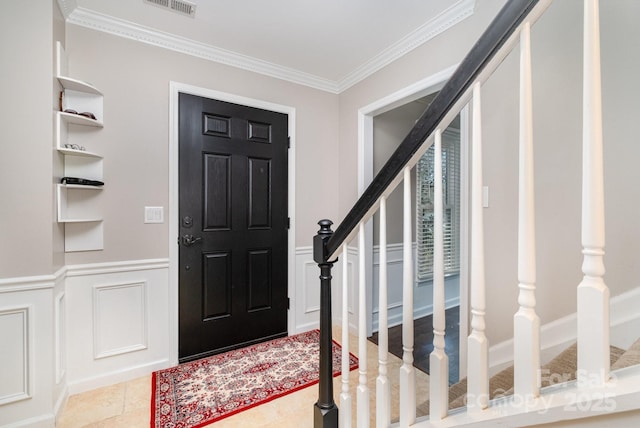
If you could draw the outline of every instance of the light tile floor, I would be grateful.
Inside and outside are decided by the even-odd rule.
[[[109,386],[69,397],[68,401],[60,415],[56,427],[61,428],[100,427],[150,427],[150,419],[151,375],[130,381]],[[318,389],[315,385],[221,420],[209,425],[218,428],[246,428],[251,427],[280,428],[304,428],[313,426],[313,406],[317,399]],[[370,393],[370,416],[371,426],[375,426],[375,388],[378,369],[378,347],[367,340],[367,376]],[[398,404],[397,399],[399,391],[398,374],[402,361],[389,353],[388,360],[388,373],[391,385],[392,397],[392,420],[398,418]],[[428,375],[416,369],[417,403],[428,399]],[[356,403],[356,389],[358,385],[359,370],[353,370],[349,377],[349,387],[352,398],[352,417],[355,427]],[[341,376],[334,378],[334,395],[336,402],[340,407],[339,398],[342,386]],[[349,337],[350,352],[358,356],[357,339],[354,335]],[[333,336],[339,342],[341,337],[340,327],[334,327]]]

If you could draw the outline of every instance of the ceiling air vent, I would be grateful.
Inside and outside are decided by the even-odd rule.
[[[158,6],[187,16],[193,17],[195,16],[196,4],[183,0],[144,0],[144,2],[150,4]]]

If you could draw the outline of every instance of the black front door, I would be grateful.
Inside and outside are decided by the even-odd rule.
[[[287,241],[288,231],[287,202],[287,176],[288,122],[287,115],[181,93],[179,99],[179,217],[180,224],[179,281],[179,360],[183,362],[269,339],[287,335]]]

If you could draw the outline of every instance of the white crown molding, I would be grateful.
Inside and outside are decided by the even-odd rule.
[[[332,93],[338,94],[364,79],[460,22],[473,14],[476,0],[459,0],[440,14],[363,64],[339,81],[335,81],[223,49],[184,38],[102,14],[77,6],[76,0],[57,0],[68,23],[118,36],[234,67],[280,79]]]
[[[77,7],[77,1],[75,0],[57,0],[58,5],[65,19],[67,19],[70,15]]]
[[[127,21],[100,14],[84,8],[76,8],[68,17],[67,22],[76,25],[149,44],[181,53],[261,74],[329,92],[337,93],[337,84],[330,80],[265,61],[208,45],[185,38],[162,32]]]
[[[342,92],[393,62],[462,21],[473,14],[476,0],[458,0],[457,2],[434,18],[427,22],[417,29],[381,52],[377,55],[351,72],[338,83],[338,93]]]

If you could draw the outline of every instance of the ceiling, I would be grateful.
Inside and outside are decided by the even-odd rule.
[[[68,22],[151,43],[155,40],[162,46],[185,46],[185,51],[193,52],[196,46],[209,59],[227,63],[261,72],[323,89],[339,92],[416,47],[473,13],[475,0],[404,0],[400,1],[380,0],[190,0],[197,5],[194,17],[185,16],[140,0],[58,0]]]

